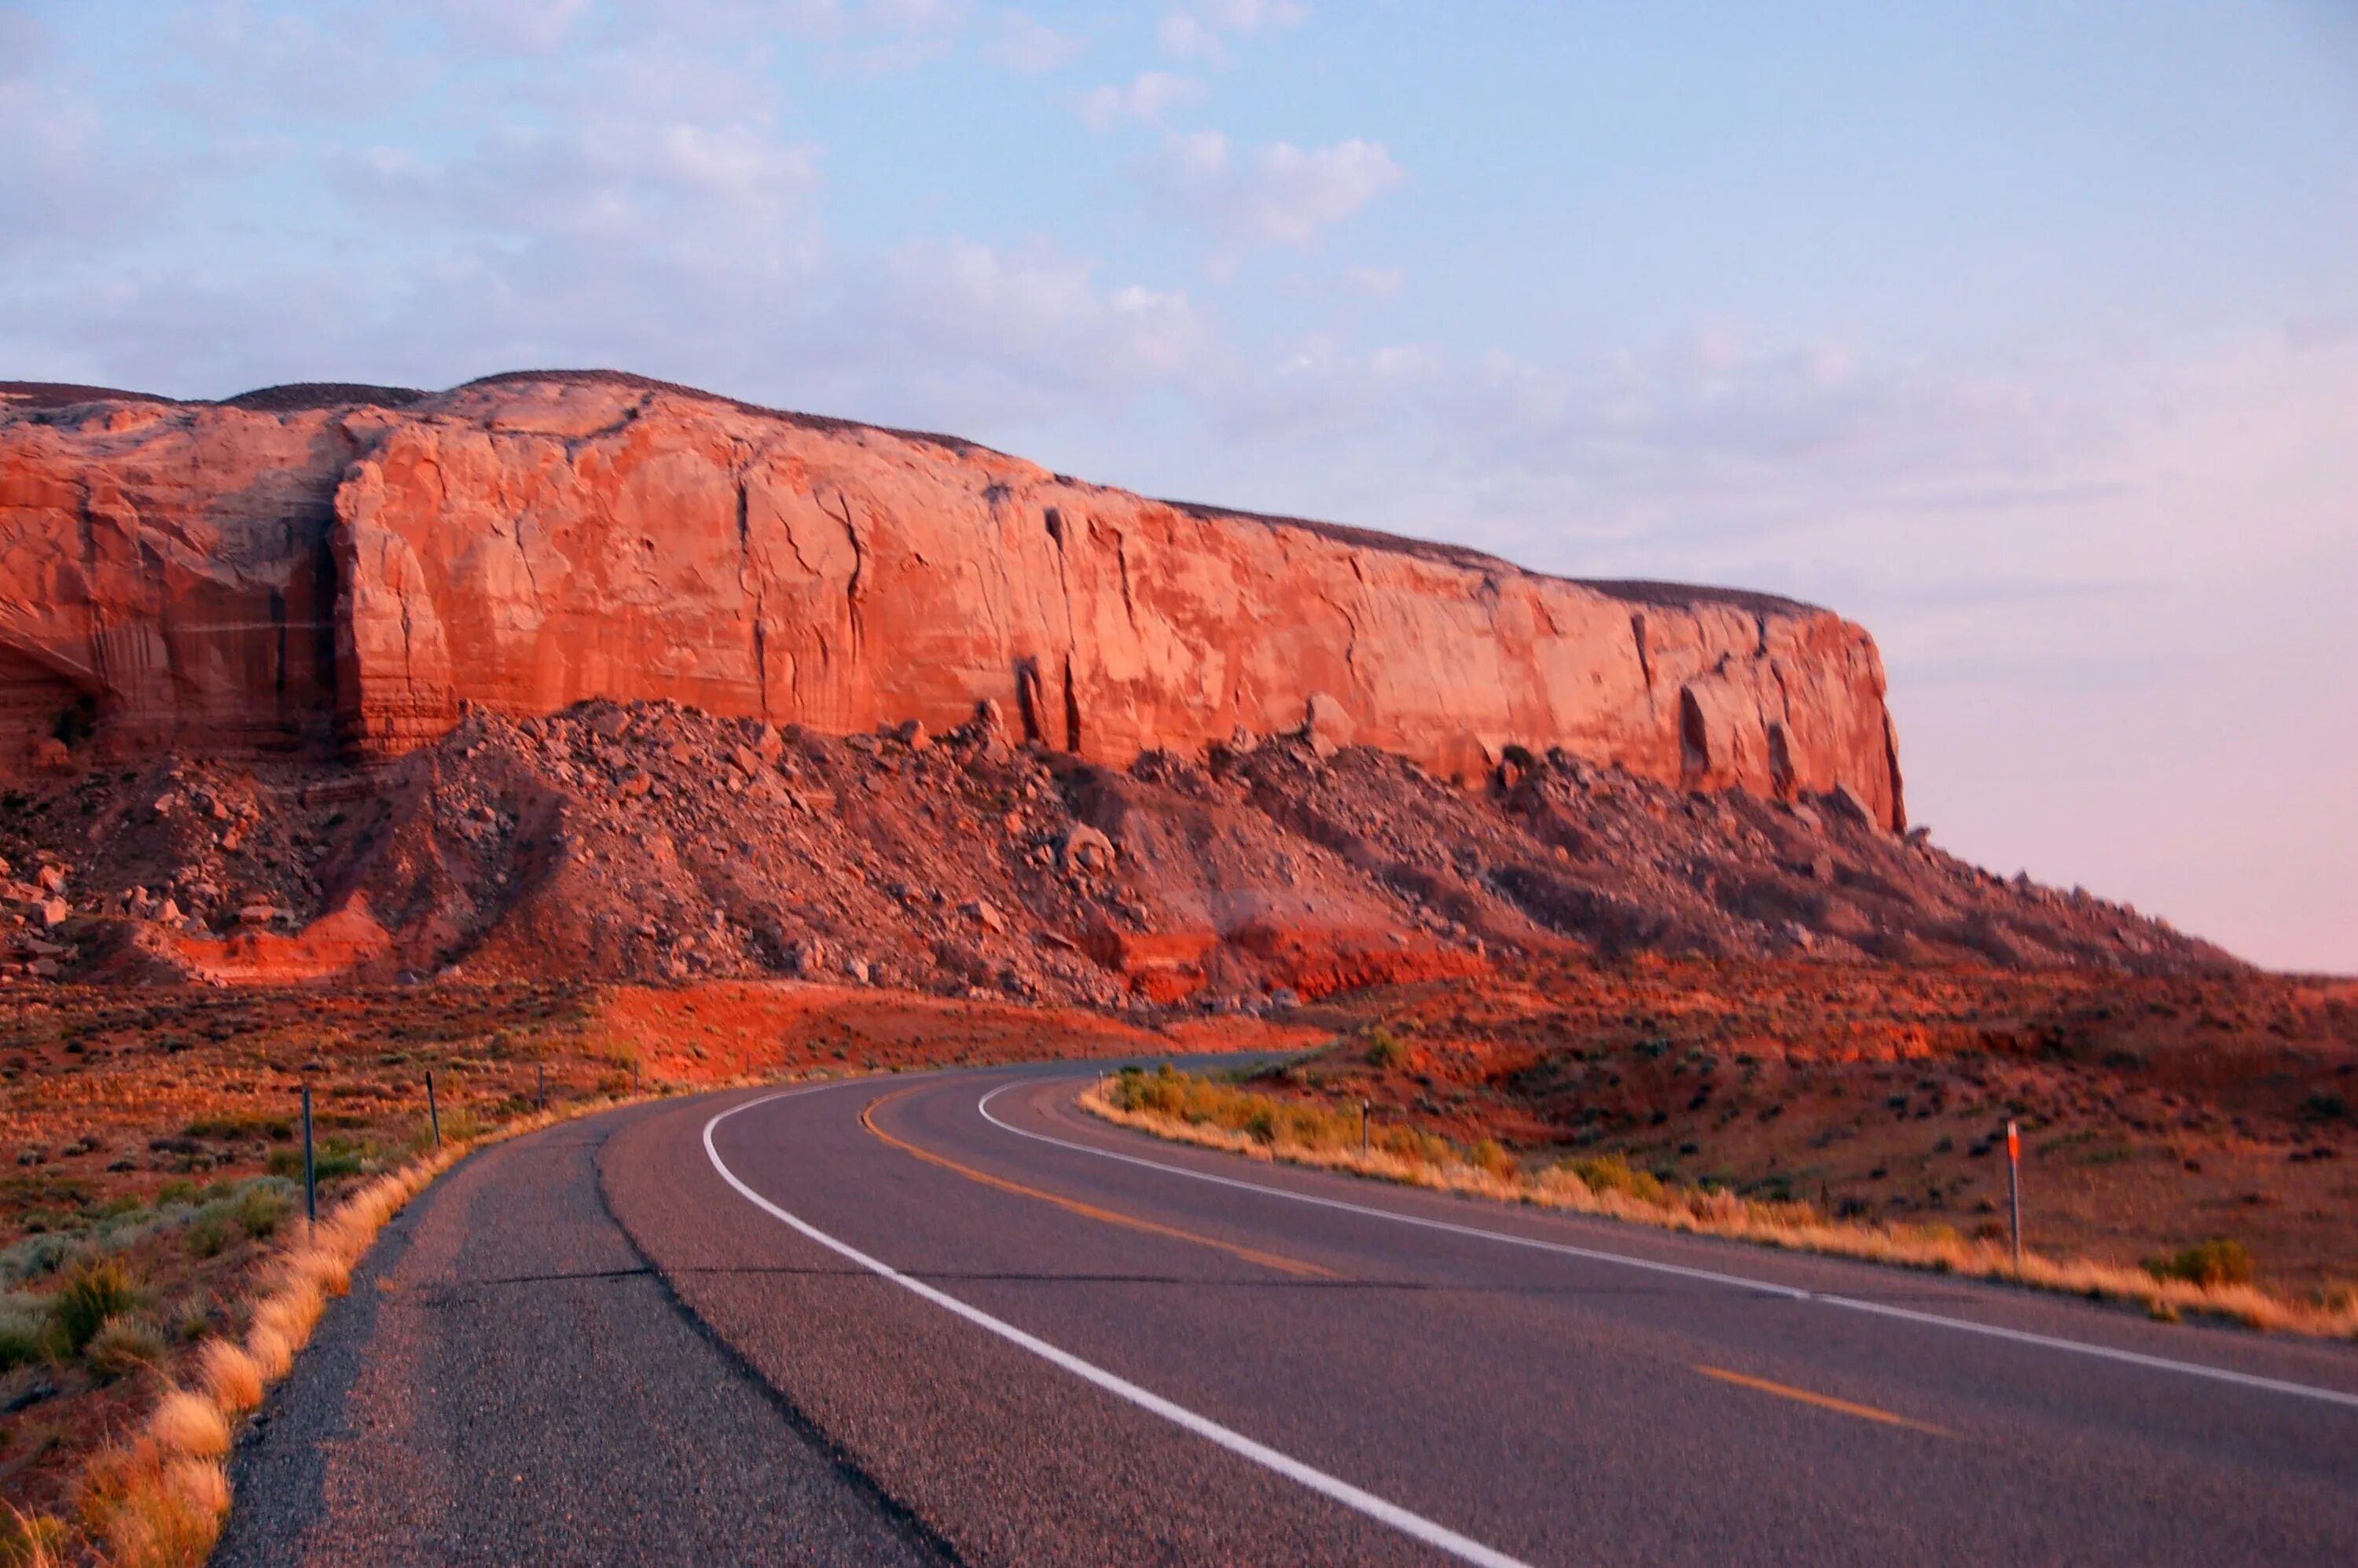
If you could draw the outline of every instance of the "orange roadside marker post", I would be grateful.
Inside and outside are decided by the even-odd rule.
[[[2010,1119],[2006,1125],[2012,1240],[2015,1270],[2018,1278],[2022,1270],[2022,1230],[2019,1174],[2020,1140],[2018,1123]]]

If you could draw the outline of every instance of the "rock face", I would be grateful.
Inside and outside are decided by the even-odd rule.
[[[1119,767],[1149,749],[1195,753],[1243,730],[1396,752],[1442,777],[1471,780],[1519,745],[1682,785],[1790,798],[1844,789],[1886,828],[1906,821],[1879,655],[1866,631],[1828,612],[1766,596],[1654,584],[1568,582],[1460,549],[1342,528],[1155,501],[1073,480],[968,443],[777,413],[610,373],[530,373],[429,395],[365,387],[284,388],[216,405],[0,383],[0,773],[21,773],[80,747],[114,758],[162,743],[222,754],[331,749],[389,758],[448,733],[469,703],[513,717],[554,713],[583,698],[669,699],[709,712],[849,734],[910,719],[946,730],[996,702],[1010,735]]]

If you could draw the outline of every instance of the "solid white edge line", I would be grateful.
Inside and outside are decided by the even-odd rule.
[[[1640,1270],[1701,1281],[2018,1343],[2196,1377],[2358,1409],[2358,1396],[2335,1390],[1914,1310],[1843,1295],[1807,1291],[1744,1276],[1661,1262],[1632,1256],[1457,1224],[1228,1177],[1065,1140],[1016,1127],[991,1113],[990,1101],[1025,1080],[1015,1080],[987,1092],[976,1106],[985,1120],[1007,1132],[1068,1150],[1221,1185],[1412,1226]]]
[[[718,1152],[713,1131],[727,1118],[773,1101],[817,1091],[806,1089],[784,1091],[749,1100],[714,1115],[703,1127],[703,1142],[710,1162],[719,1174],[747,1201],[809,1239],[932,1303],[1041,1357],[1087,1381],[1223,1448],[1445,1553],[1485,1568],[1529,1568],[1521,1562],[1284,1454],[1171,1401],[896,1270],[816,1227],[762,1195],[730,1169]]]

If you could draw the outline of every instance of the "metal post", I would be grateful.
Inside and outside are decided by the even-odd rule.
[[[2017,1276],[2021,1273],[2023,1250],[2019,1171],[2020,1141],[2017,1122],[2010,1119],[2006,1127],[2012,1239],[2014,1268]]]
[[[1370,1152],[1370,1129],[1371,1101],[1362,1100],[1362,1153],[1364,1159]]]
[[[316,1193],[316,1163],[314,1141],[312,1090],[306,1084],[301,1090],[301,1111],[304,1153],[304,1176],[308,1230],[315,1233],[317,1214]]]
[[[538,1108],[545,1113],[547,1107],[547,1096],[545,1063],[536,1064]]]
[[[433,1075],[429,1069],[425,1077],[433,1141],[438,1151],[442,1142],[438,1116],[438,1108]]]

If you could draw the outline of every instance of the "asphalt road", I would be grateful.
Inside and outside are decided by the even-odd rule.
[[[2358,1348],[2158,1324],[2069,1301],[1428,1195],[1179,1148],[1109,1129],[1068,1107],[1088,1068],[1065,1064],[703,1098],[577,1123],[480,1154],[412,1206],[237,1454],[225,1563],[958,1561],[979,1563],[2358,1563]]]

